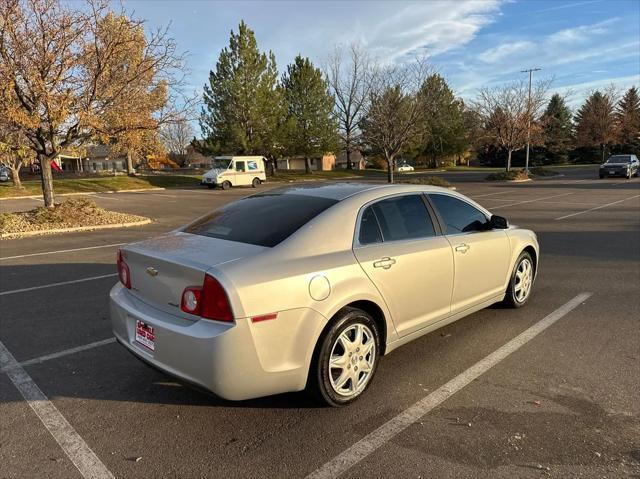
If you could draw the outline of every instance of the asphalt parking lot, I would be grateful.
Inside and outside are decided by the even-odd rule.
[[[101,206],[152,217],[155,222],[144,227],[0,241],[0,478],[48,478],[95,477],[307,477],[437,477],[598,477],[640,477],[640,194],[640,179],[596,179],[592,170],[570,170],[565,176],[525,183],[486,184],[473,175],[447,174],[460,191],[516,224],[536,230],[542,248],[539,273],[530,304],[519,310],[488,308],[416,340],[384,357],[369,391],[353,405],[340,409],[318,407],[301,392],[236,403],[227,402],[184,386],[141,363],[113,341],[108,316],[108,291],[116,281],[114,261],[117,245],[171,230],[219,205],[253,192],[250,188],[225,191],[201,189],[94,195]],[[25,209],[36,200],[13,200],[0,202],[1,211]]]

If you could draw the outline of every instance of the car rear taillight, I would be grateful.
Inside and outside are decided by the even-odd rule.
[[[130,271],[128,266],[125,261],[121,250],[119,248],[117,255],[117,268],[118,274],[120,281],[126,288],[131,289],[131,280]]]
[[[203,318],[228,322],[233,321],[233,316],[227,295],[221,284],[214,278],[207,274],[201,287],[193,286],[187,287],[183,292],[181,302],[181,310],[185,312],[199,316]]]

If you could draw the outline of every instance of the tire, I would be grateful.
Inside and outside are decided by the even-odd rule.
[[[222,186],[221,184],[223,190],[227,190],[231,188],[232,185],[231,184],[228,180],[224,180],[226,181],[223,181]]]
[[[535,277],[535,270],[536,266],[529,252],[523,251],[519,256],[515,264],[503,302],[503,305],[512,308],[519,308],[525,305],[528,301],[530,297]],[[519,286],[524,277],[526,291],[523,291]],[[526,264],[528,261],[528,269]]]
[[[214,189],[215,187],[215,185],[213,184],[207,184],[207,187],[210,189]]]
[[[307,389],[319,403],[335,407],[345,406],[360,397],[370,384],[375,374],[379,360],[380,344],[380,335],[378,327],[372,317],[362,310],[347,307],[340,311],[328,328],[319,339],[310,368]],[[332,356],[343,361],[336,361],[330,368],[330,360]],[[356,353],[367,348],[367,353],[360,356]],[[340,379],[347,375],[345,381]],[[361,336],[356,336],[359,330]],[[347,341],[343,340],[345,333]]]
[[[261,180],[257,177],[252,180],[252,186],[253,188],[257,188],[261,184]]]
[[[600,176],[599,174],[599,178],[602,179],[604,178],[604,175],[601,174]]]

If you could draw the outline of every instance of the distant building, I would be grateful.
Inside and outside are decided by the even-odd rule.
[[[322,158],[309,158],[310,166],[311,170],[320,171],[330,171],[335,169],[336,156],[331,153],[325,153]],[[277,160],[277,169],[287,170],[305,171],[305,158],[301,156],[293,156],[291,157],[283,158]]]
[[[214,157],[210,156],[206,156],[196,151],[193,145],[188,145],[186,149],[186,157],[185,161],[184,166],[188,168],[198,168],[209,169],[213,167]]]
[[[64,151],[56,157],[54,161],[63,171],[78,172],[122,171],[126,171],[126,154],[122,153],[117,153],[108,145],[90,145],[85,148],[85,153],[82,154],[70,151]]]
[[[356,170],[364,170],[366,166],[365,158],[359,150],[351,150],[350,159],[352,164],[352,168]],[[336,161],[336,168],[343,169],[347,169],[347,160],[346,151],[344,150],[338,154]]]

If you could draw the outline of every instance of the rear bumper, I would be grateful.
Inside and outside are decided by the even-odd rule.
[[[219,397],[230,400],[241,400],[304,389],[310,362],[315,342],[326,321],[320,314],[306,308],[281,314],[277,320],[254,324],[246,318],[227,323],[205,320],[192,322],[172,315],[152,307],[135,298],[118,283],[112,289],[110,295],[111,318],[114,335],[119,342],[137,357],[166,373],[209,390]],[[155,350],[151,351],[135,341],[136,320],[142,321],[154,328],[155,338]],[[297,331],[284,331],[290,326],[286,316],[294,318],[299,326]],[[292,338],[297,339],[296,344],[292,344]],[[279,321],[281,315],[285,321]]]

